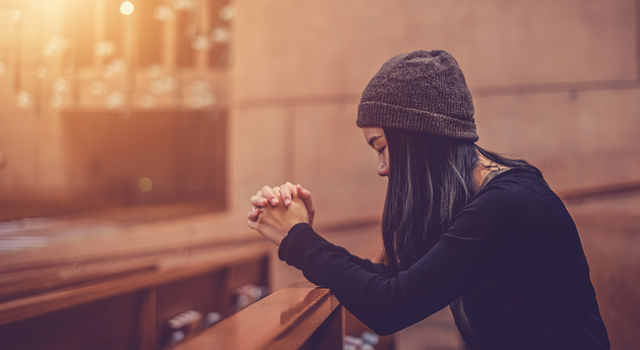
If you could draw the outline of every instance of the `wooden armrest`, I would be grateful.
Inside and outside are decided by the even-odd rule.
[[[306,280],[295,283],[272,294],[223,321],[197,336],[176,347],[175,350],[230,349],[297,349],[304,345],[312,335],[330,316],[339,305],[337,300],[328,289],[318,288]],[[341,332],[340,337],[344,336]]]

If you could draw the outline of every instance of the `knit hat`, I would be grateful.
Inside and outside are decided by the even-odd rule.
[[[385,127],[422,132],[470,141],[478,141],[473,115],[474,111],[472,98],[465,81],[463,74],[454,58],[448,53],[442,50],[426,51],[422,50],[395,56],[385,63],[368,84],[363,92],[358,109],[357,127],[370,126]]]

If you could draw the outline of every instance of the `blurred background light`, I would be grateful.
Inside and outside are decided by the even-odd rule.
[[[3,62],[0,62],[0,75],[3,73],[5,66]]]
[[[130,15],[133,13],[134,9],[134,7],[132,3],[128,1],[124,1],[120,6],[120,12],[125,15]]]
[[[161,70],[161,66],[157,64],[152,64],[147,66],[146,71],[147,76],[151,78],[158,76]]]
[[[158,20],[163,20],[167,17],[168,11],[168,9],[164,6],[159,6],[155,8],[153,12],[153,17]]]
[[[110,109],[115,109],[123,105],[123,96],[122,92],[114,91],[110,93],[105,97],[105,106]]]
[[[59,47],[61,43],[61,39],[57,36],[52,36],[43,46],[42,51],[45,56],[49,56],[53,54],[55,50]]]
[[[144,94],[139,97],[139,98],[138,102],[140,106],[141,107],[146,109],[151,108],[155,105],[155,98],[152,96],[148,94]]]
[[[150,191],[153,187],[153,183],[151,179],[147,177],[142,177],[139,181],[139,187],[142,192],[146,192]]]
[[[214,42],[221,43],[230,41],[229,40],[230,34],[227,28],[221,27],[217,27],[212,30],[210,36],[210,40]]]
[[[52,87],[55,92],[61,92],[65,89],[66,85],[66,81],[62,78],[56,78],[54,81],[53,85]]]
[[[186,7],[187,3],[187,1],[185,0],[173,0],[172,2],[172,6],[177,9],[182,9]]]
[[[202,107],[204,103],[203,99],[200,95],[196,94],[193,94],[188,97],[187,102],[188,106],[193,109],[198,109]]]
[[[110,61],[107,66],[108,70],[112,73],[116,73],[119,72],[122,67],[123,63],[121,60],[117,59],[114,59]]]
[[[232,6],[228,5],[226,6],[224,6],[219,12],[219,17],[224,21],[229,21],[233,18],[235,14],[235,10]]]
[[[163,92],[163,85],[161,80],[160,80],[154,79],[156,80],[152,80],[149,84],[149,91],[154,94],[159,94]]]
[[[104,89],[104,85],[102,82],[98,81],[95,81],[90,84],[90,92],[94,95],[101,95]]]
[[[208,42],[205,36],[201,35],[198,35],[193,38],[192,43],[192,47],[197,50],[201,50],[209,48],[208,47]]]
[[[199,80],[195,80],[190,83],[189,88],[192,93],[199,93],[203,92],[206,88],[206,83],[203,81]]]
[[[99,57],[106,57],[111,56],[115,53],[116,47],[115,43],[114,43],[110,41],[98,41],[94,46],[94,54]]]
[[[25,91],[21,91],[17,96],[17,103],[18,107],[22,108],[26,108],[30,107],[32,103],[32,99],[31,95],[27,92]]]
[[[58,94],[54,94],[51,98],[51,105],[54,107],[58,107],[62,106],[63,100],[62,96]]]
[[[11,20],[15,22],[19,21],[20,20],[22,16],[22,12],[19,10],[13,10],[11,13]]]
[[[161,77],[162,87],[165,91],[173,90],[175,85],[174,84],[174,80],[172,77],[166,76],[162,78]]]
[[[36,69],[36,77],[40,78],[44,78],[46,75],[46,68],[43,66],[38,66]]]
[[[207,92],[203,94],[202,93],[203,104],[204,106],[208,106],[217,102],[217,95],[213,93]]]

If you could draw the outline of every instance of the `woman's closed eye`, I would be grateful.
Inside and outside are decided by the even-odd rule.
[[[386,148],[388,146],[383,146],[380,150],[376,151],[379,153],[377,154],[382,154]]]

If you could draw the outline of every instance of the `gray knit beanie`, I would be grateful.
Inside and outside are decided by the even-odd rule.
[[[473,117],[474,113],[472,98],[465,81],[463,74],[454,58],[448,53],[442,50],[426,51],[422,50],[398,55],[386,62],[367,85],[362,95],[358,110],[357,126],[361,127],[368,126],[386,127],[413,131],[417,131],[469,141],[477,141],[478,137]]]

